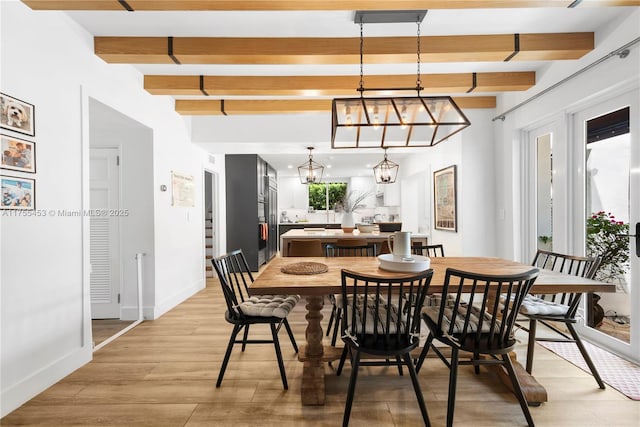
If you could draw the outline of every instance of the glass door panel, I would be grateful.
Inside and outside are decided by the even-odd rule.
[[[630,343],[630,327],[631,309],[630,305],[629,230],[629,161],[630,157],[629,106],[619,110],[586,121],[587,136],[586,147],[586,212],[587,216],[586,239],[586,253],[590,256],[601,256],[602,263],[594,279],[616,284],[617,293],[593,294],[588,302],[590,307],[587,312],[588,326],[627,343]]]
[[[562,190],[566,185],[566,168],[564,164],[566,157],[566,147],[561,138],[561,122],[556,119],[527,130],[526,146],[523,151],[523,160],[522,171],[524,184],[522,190],[522,216],[523,232],[521,244],[522,258],[527,263],[531,262],[537,250],[564,250],[567,243],[565,227],[562,226],[564,217],[567,215],[566,200]]]
[[[552,172],[553,168],[552,155],[552,132],[536,137],[536,173],[537,181],[536,190],[537,212],[536,220],[537,228],[537,249],[547,250],[551,251],[553,246],[552,242],[553,228],[552,190],[553,180]]]
[[[576,249],[584,248],[586,254],[603,256],[603,262],[595,279],[616,284],[616,293],[601,293],[584,299],[584,325],[577,325],[584,337],[633,361],[640,362],[640,255],[635,253],[636,238],[636,225],[640,220],[640,160],[639,91],[635,89],[625,94],[574,114],[574,134],[575,176],[585,179],[577,178],[572,186],[573,192],[574,215],[573,242]]]

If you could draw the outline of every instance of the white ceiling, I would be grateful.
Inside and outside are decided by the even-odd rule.
[[[354,12],[346,11],[262,12],[134,12],[83,11],[66,13],[94,36],[135,36],[294,37],[359,37],[359,26],[353,23]],[[430,10],[421,26],[421,35],[454,35],[571,32],[596,32],[596,46],[598,30],[624,18],[630,7],[579,7],[573,8]],[[260,154],[283,174],[291,174],[306,158],[306,145],[316,145],[316,161],[334,166],[326,171],[334,176],[344,175],[341,165],[345,165],[349,174],[370,173],[364,166],[377,163],[382,157],[382,151],[351,154],[329,149],[326,139],[330,126],[330,115],[320,115],[319,121],[326,122],[326,128],[321,137],[301,138],[298,143],[286,140],[287,144],[265,143],[264,127],[252,126],[237,133],[238,120],[246,120],[247,115],[225,121],[226,117],[211,118],[217,129],[228,126],[220,132],[227,135],[242,134],[253,143],[247,146],[245,141],[224,140],[221,146],[215,138],[194,138],[200,145],[212,152],[252,151]],[[291,75],[359,74],[359,65],[208,65],[138,64],[133,66],[144,74]],[[422,63],[421,73],[536,71],[539,75],[550,65],[548,61],[530,62],[508,62],[442,63],[434,64]],[[364,24],[364,36],[411,36],[416,34],[416,23],[395,24]],[[366,65],[366,42],[365,45],[365,87],[367,74],[416,73],[416,64],[390,64]],[[283,127],[292,122],[310,120],[299,114],[286,116]],[[390,156],[399,161],[408,154],[390,150]],[[194,117],[191,125],[208,122],[206,117]],[[295,169],[286,169],[289,164]]]

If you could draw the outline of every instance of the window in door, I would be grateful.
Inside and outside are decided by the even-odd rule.
[[[553,182],[552,139],[552,133],[547,133],[536,137],[536,164],[537,169],[536,173],[537,181],[536,190],[537,212],[537,249],[552,250],[553,221],[552,208],[553,204],[552,193]]]
[[[588,325],[608,335],[628,343],[630,342],[630,276],[629,253],[630,149],[631,140],[629,130],[630,108],[626,107],[586,121],[586,251],[589,256],[602,256],[602,262],[595,279],[617,284],[617,292],[613,294],[604,293],[599,295],[593,295],[589,301],[591,307],[588,311]]]

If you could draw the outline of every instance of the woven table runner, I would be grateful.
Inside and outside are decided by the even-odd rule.
[[[328,271],[328,266],[324,264],[315,262],[297,262],[299,263],[290,264],[281,268],[281,272],[286,274],[305,275],[310,275],[323,273]]]

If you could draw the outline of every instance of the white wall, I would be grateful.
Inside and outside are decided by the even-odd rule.
[[[1,91],[35,105],[37,174],[31,176],[36,178],[36,209],[54,213],[59,209],[79,211],[88,207],[88,115],[86,99],[91,97],[115,109],[153,130],[153,216],[147,219],[156,231],[154,244],[153,301],[146,301],[151,317],[157,317],[204,286],[204,257],[202,193],[202,169],[207,160],[206,154],[190,143],[186,123],[174,111],[171,99],[162,100],[145,92],[141,74],[128,65],[107,65],[93,54],[93,37],[61,12],[33,12],[22,3],[2,1],[0,5],[1,39]],[[80,217],[49,216],[1,217],[2,255],[1,264],[1,412],[3,416],[91,359],[92,355],[88,297],[88,219]],[[194,176],[196,185],[196,208],[171,207],[171,191],[160,193],[159,186],[164,184],[171,188],[170,175],[172,170]],[[223,170],[225,162],[219,161],[211,168]],[[15,34],[21,34],[21,43],[15,43]]]
[[[413,228],[426,226],[430,244],[443,244],[447,256],[495,256],[496,251],[494,230],[496,213],[494,208],[496,195],[495,190],[495,168],[494,137],[490,119],[495,113],[494,109],[464,110],[472,125],[434,147],[418,149],[400,168],[402,175],[402,207],[403,229],[405,229],[404,219],[410,219],[406,226]],[[433,202],[433,172],[452,165],[457,165],[457,232],[434,229]],[[420,193],[416,198],[415,191]]]
[[[494,110],[485,109],[464,111],[473,125],[461,132],[461,162],[458,171],[458,211],[459,233],[462,238],[462,256],[497,256],[496,249],[496,224],[500,217],[500,213],[495,209],[496,191],[496,184],[495,139],[490,119],[494,115]]]

